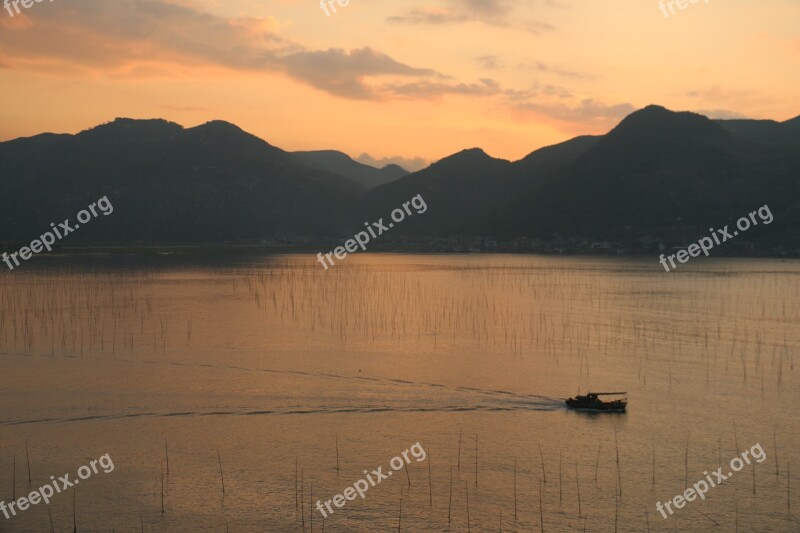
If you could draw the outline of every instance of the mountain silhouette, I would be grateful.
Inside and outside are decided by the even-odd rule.
[[[391,164],[379,169],[357,162],[342,152],[331,150],[321,150],[319,151],[304,151],[292,152],[292,154],[300,163],[310,167],[335,173],[348,178],[368,188],[372,188],[388,183],[408,174],[409,172],[397,165]]]
[[[708,233],[710,227],[722,227],[768,203],[775,222],[739,237],[735,251],[747,246],[795,251],[800,247],[798,195],[800,117],[783,122],[752,120],[712,120],[698,114],[650,106],[630,114],[606,135],[580,137],[540,149],[515,162],[492,157],[479,148],[465,149],[410,175],[398,167],[377,169],[360,164],[339,151],[285,152],[227,122],[214,121],[190,129],[164,120],[118,119],[75,135],[47,134],[0,143],[0,241],[29,242],[55,222],[74,217],[77,211],[107,194],[115,209],[113,216],[103,217],[70,236],[70,244],[257,242],[261,240],[337,242],[364,228],[362,223],[382,219],[416,195],[422,195],[429,208],[424,215],[410,216],[383,238],[388,243],[402,239],[425,244],[444,238],[493,237],[504,243],[524,237],[552,243],[615,241],[630,249],[685,245]]]

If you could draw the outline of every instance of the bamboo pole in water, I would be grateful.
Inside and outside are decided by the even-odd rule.
[[[577,492],[578,512],[578,517],[582,516],[581,504],[580,491],[579,477],[577,461],[575,465],[576,477]]]
[[[27,469],[28,475],[28,486],[30,489],[32,483],[31,474],[30,460],[29,453],[28,443],[27,439],[25,444],[26,450]]]
[[[336,442],[336,468],[337,474],[340,470],[339,458],[338,439],[338,434],[337,432],[335,436]]]
[[[467,504],[467,515],[468,533],[471,529],[470,524],[470,518],[469,501],[468,488],[468,484],[465,480],[466,506]]]
[[[165,512],[164,503],[164,470],[163,472],[164,464],[162,460],[160,463],[161,473],[160,471],[161,491],[161,512],[162,516],[163,516]]]
[[[165,452],[166,470],[167,480],[169,477],[170,473],[169,460],[168,441],[165,437]]]
[[[431,461],[430,454],[427,455],[428,462],[429,484],[429,506],[432,507],[432,486],[431,465]]]
[[[73,533],[77,533],[77,529],[76,508],[76,498],[77,488],[73,486]]]
[[[620,497],[622,495],[621,478],[620,465],[619,452],[617,436],[617,432],[616,427],[614,431],[615,438],[615,442],[616,460],[618,476],[617,485],[617,489]]]
[[[297,512],[299,507],[298,494],[298,459],[296,455],[295,468],[295,508],[297,514]]]
[[[541,465],[542,473],[545,485],[547,483],[546,478],[546,474],[541,445],[540,441],[538,444],[539,448]]]
[[[543,512],[543,499],[542,495],[543,489],[543,484],[541,478],[540,480],[539,502],[540,512],[540,526],[542,533],[544,533]]]
[[[301,516],[301,523],[304,530],[305,525],[304,514],[304,481],[303,470],[301,467],[301,483],[300,488],[301,492],[300,494]]]
[[[475,438],[475,485],[477,488],[478,484],[478,436],[476,433]]]
[[[689,445],[690,433],[687,433],[687,437],[685,451],[685,458],[684,456],[685,462],[685,481],[684,486],[688,486],[688,457]]]
[[[401,484],[400,499],[399,509],[398,528],[398,533],[400,533],[401,529],[402,517],[402,513],[403,491],[403,487]]]
[[[219,468],[221,479],[221,483],[223,498],[225,495],[225,490],[224,477],[220,453],[218,449],[218,460]]]
[[[451,522],[451,518],[452,498],[452,492],[453,472],[453,468],[451,464],[450,473],[450,488],[449,493],[448,516],[448,526]]]
[[[655,482],[655,452],[654,441],[652,444],[652,483],[654,486]]]
[[[459,474],[460,472],[461,446],[462,438],[462,434],[463,428],[460,427],[459,436],[458,446],[457,467]]]
[[[775,461],[776,473],[776,477],[780,476],[779,475],[778,456],[777,446],[776,429],[777,428],[773,427],[773,433],[774,451]]]
[[[597,480],[598,472],[599,462],[601,451],[601,445],[599,445],[597,454],[595,471],[594,480],[595,484],[597,484]]]
[[[559,502],[561,505],[563,501],[562,480],[562,453],[563,452],[559,451]]]
[[[514,493],[514,516],[515,522],[517,519],[517,460],[515,456],[514,461],[513,487]]]
[[[407,475],[408,485],[410,486],[411,484],[410,477],[408,469],[408,465],[409,464],[405,463],[405,470]]]

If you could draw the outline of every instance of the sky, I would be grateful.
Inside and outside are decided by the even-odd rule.
[[[604,134],[629,113],[650,104],[699,112],[715,118],[758,118],[784,121],[800,114],[800,0],[679,0],[659,4],[659,0],[395,0],[350,0],[343,6],[308,0],[45,0],[28,7],[0,9],[0,141],[46,132],[75,133],[118,117],[169,119],[189,128],[213,120],[227,120],[285,150],[337,149],[374,166],[394,161],[412,170],[466,148],[479,147],[494,157],[516,160],[541,147],[584,134]]]

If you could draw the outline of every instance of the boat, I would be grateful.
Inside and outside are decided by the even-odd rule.
[[[627,404],[626,392],[590,392],[585,395],[578,395],[574,398],[570,398],[566,400],[567,406],[573,409],[597,411],[620,412],[625,412]],[[606,401],[600,399],[600,396],[623,396],[623,398],[619,398]]]

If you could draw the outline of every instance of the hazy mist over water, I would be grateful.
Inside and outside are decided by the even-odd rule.
[[[329,499],[419,441],[428,457],[376,486],[324,521],[327,531],[397,531],[401,490],[403,531],[467,531],[467,489],[471,531],[556,531],[633,531],[687,531],[797,531],[800,460],[796,406],[800,401],[795,359],[800,341],[800,262],[776,260],[700,260],[667,274],[655,260],[475,255],[354,254],[326,272],[310,254],[205,260],[171,255],[122,261],[114,256],[48,258],[0,279],[0,501],[18,497],[108,452],[116,468],[83,481],[76,491],[77,531],[227,531],[301,531],[322,528],[322,517],[311,502]],[[656,502],[669,500],[697,481],[759,442],[767,455],[665,520],[655,509]],[[65,492],[8,520],[0,515],[0,532],[49,531],[48,508],[57,531],[71,530],[73,496]],[[589,415],[567,410],[562,399],[589,390],[628,391],[628,413]],[[168,442],[169,476],[164,470],[164,516],[161,511],[161,468],[166,469],[165,438]],[[29,489],[26,444],[29,448],[31,480]]]

